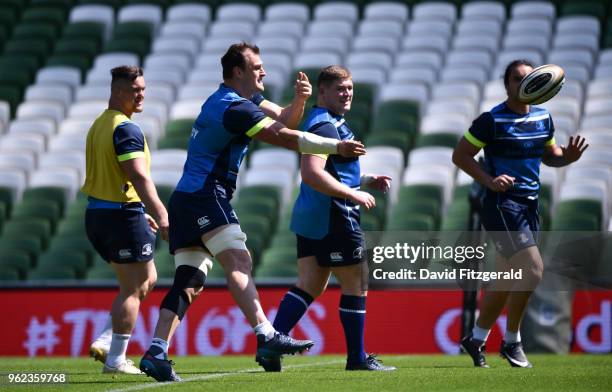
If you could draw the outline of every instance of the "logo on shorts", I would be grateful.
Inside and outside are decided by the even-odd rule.
[[[362,247],[357,247],[353,252],[353,259],[361,259],[362,257],[363,250]]]
[[[343,257],[342,252],[331,252],[330,255],[330,260],[333,262],[341,262],[343,261]]]
[[[520,233],[518,237],[518,239],[521,244],[525,244],[529,242],[529,237],[524,233]]]
[[[132,253],[131,249],[120,249],[118,253],[120,259],[124,259],[132,257]]]
[[[148,256],[152,254],[153,254],[152,245],[149,243],[147,243],[143,245],[141,253],[142,253],[142,255]]]
[[[209,216],[205,216],[198,218],[197,222],[200,228],[204,228],[205,227],[211,223],[211,220],[207,217]]]

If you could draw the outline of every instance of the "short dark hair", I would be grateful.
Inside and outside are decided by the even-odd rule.
[[[342,66],[338,65],[331,65],[322,69],[319,74],[317,80],[317,87],[320,87],[322,84],[327,86],[334,82],[339,81],[346,79],[351,78],[351,72],[346,68]]]
[[[117,81],[122,80],[132,82],[138,77],[143,75],[143,70],[140,66],[131,65],[133,66],[123,65],[111,69],[112,80],[111,83],[113,84]]]
[[[242,42],[231,45],[221,59],[222,68],[223,72],[223,80],[231,79],[233,75],[233,71],[234,67],[238,67],[243,70],[245,69],[246,61],[243,52],[249,49],[255,54],[259,54],[259,49],[256,45],[252,44],[242,41]]]
[[[534,68],[534,66],[529,60],[523,59],[518,59],[509,63],[506,68],[504,74],[504,86],[507,87],[509,83],[510,75],[511,71],[515,68],[522,65],[527,66]]]

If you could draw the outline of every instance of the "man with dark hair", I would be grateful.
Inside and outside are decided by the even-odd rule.
[[[375,207],[375,198],[368,193],[360,190],[360,186],[387,191],[391,184],[391,178],[383,175],[361,174],[358,157],[348,158],[323,154],[303,154],[301,158],[302,185],[293,210],[291,229],[297,235],[298,283],[287,292],[280,304],[273,326],[279,332],[288,334],[298,322],[314,299],[324,292],[331,274],[337,278],[342,290],[339,307],[339,313],[346,339],[347,351],[346,370],[391,371],[396,367],[384,366],[373,356],[365,353],[364,342],[368,267],[363,233],[360,227],[360,207],[368,209]],[[349,69],[336,65],[325,67],[319,74],[317,104],[309,114],[304,127],[309,133],[340,140],[353,140],[354,136],[343,116],[350,110],[353,96],[353,83]],[[281,357],[271,355],[262,359],[260,363],[266,371],[281,371]]]
[[[202,290],[208,270],[212,267],[212,259],[216,258],[225,272],[230,292],[257,336],[257,360],[264,356],[290,354],[309,349],[314,342],[295,340],[274,330],[263,311],[251,274],[252,260],[245,243],[247,237],[241,230],[237,216],[230,203],[235,188],[239,167],[252,138],[286,148],[307,153],[340,154],[349,157],[363,155],[366,151],[361,143],[320,137],[293,130],[285,126],[282,119],[299,119],[295,111],[302,113],[305,99],[298,99],[285,109],[264,100],[261,94],[264,90],[263,79],[266,74],[256,46],[240,43],[231,46],[222,59],[224,80],[217,91],[207,99],[193,127],[182,177],[170,199],[169,210],[172,222],[170,229],[170,252],[175,255],[176,270],[173,286],[162,302],[159,319],[151,346],[139,363],[142,371],[160,381],[179,381],[167,357],[169,340],[191,304]],[[296,86],[296,92],[308,83],[300,77]]]
[[[499,353],[514,367],[531,367],[522,347],[519,327],[530,296],[541,279],[543,271],[543,262],[537,246],[537,236],[539,228],[538,199],[540,186],[539,169],[541,163],[554,167],[565,166],[579,159],[586,148],[585,139],[579,136],[570,137],[567,147],[556,146],[554,135],[554,126],[551,116],[545,109],[528,105],[518,100],[519,86],[523,78],[533,70],[533,66],[526,60],[515,60],[508,65],[504,74],[504,82],[507,93],[507,100],[479,116],[457,145],[453,154],[453,162],[487,189],[483,202],[481,217],[484,227],[495,243],[497,254],[496,262],[498,270],[522,269],[522,279],[518,281],[498,281],[482,296],[478,319],[471,333],[461,340],[461,347],[471,356],[475,367],[488,367],[484,354],[486,340],[493,325],[503,309],[507,304],[507,328]],[[485,159],[485,169],[481,167],[473,157],[484,147]]]
[[[109,263],[116,273],[119,284],[119,292],[112,306],[111,316],[112,336],[109,347],[110,330],[103,334],[91,345],[90,354],[104,363],[103,373],[142,374],[131,361],[126,359],[126,352],[129,339],[137,318],[140,304],[152,289],[157,278],[153,257],[156,230],[160,230],[163,238],[168,239],[168,214],[159,198],[149,173],[150,157],[145,137],[138,124],[130,120],[132,114],[143,111],[145,84],[142,68],[134,66],[122,66],[112,69],[111,94],[108,107],[95,121],[88,132],[86,146],[86,178],[82,190],[89,197],[85,220],[87,236],[100,256]],[[145,205],[151,213],[152,217],[145,213]]]

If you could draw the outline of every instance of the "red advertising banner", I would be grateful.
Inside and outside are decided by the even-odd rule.
[[[88,289],[5,290],[0,292],[6,318],[0,325],[0,355],[25,356],[86,356],[90,342],[104,326],[116,291],[109,289]],[[366,329],[366,347],[368,351],[380,353],[438,353],[457,354],[460,328],[462,293],[457,291],[373,291],[368,298]],[[189,310],[171,343],[171,355],[208,355],[253,354],[257,345],[253,332],[227,290],[223,288],[208,288]],[[597,292],[577,292],[574,303],[575,352],[611,352],[611,315],[612,291]],[[316,343],[308,355],[345,353],[344,338],[338,315],[339,289],[331,288],[313,304],[293,332],[296,337],[313,339]],[[140,314],[130,342],[128,354],[140,355],[149,345],[165,290],[156,290],[142,305]],[[286,292],[286,288],[260,288],[259,291],[264,308],[270,320],[274,319],[279,301]],[[501,315],[488,343],[493,347],[498,346],[505,327],[505,317]]]

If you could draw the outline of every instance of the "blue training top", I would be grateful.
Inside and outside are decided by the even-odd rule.
[[[257,94],[249,99],[243,98],[233,89],[221,84],[218,90],[205,101],[192,129],[188,147],[187,157],[184,167],[182,176],[176,188],[177,191],[192,193],[205,193],[213,189],[215,182],[220,183],[229,188],[235,189],[238,171],[252,137],[275,120],[268,118],[258,106],[264,99],[261,94]]]
[[[300,192],[293,210],[290,229],[297,234],[312,239],[320,239],[332,232],[355,231],[360,231],[360,220],[359,207],[349,200],[329,196],[319,192],[302,182],[300,188]],[[342,140],[354,140],[354,135],[345,122],[343,116],[332,113],[326,109],[315,106],[310,112],[305,122],[304,129],[320,136]],[[325,170],[336,179],[349,187],[358,189],[360,185],[360,166],[358,158],[345,158],[339,155],[332,155],[327,158]]]
[[[537,199],[540,187],[539,171],[545,147],[555,144],[554,135],[554,124],[548,111],[542,108],[531,106],[529,114],[518,114],[510,110],[505,102],[496,106],[489,112],[482,113],[473,123],[464,136],[470,143],[479,148],[484,148],[486,169],[489,174],[494,177],[504,174],[515,177],[515,185],[504,194],[511,196],[526,197],[532,199]]]

